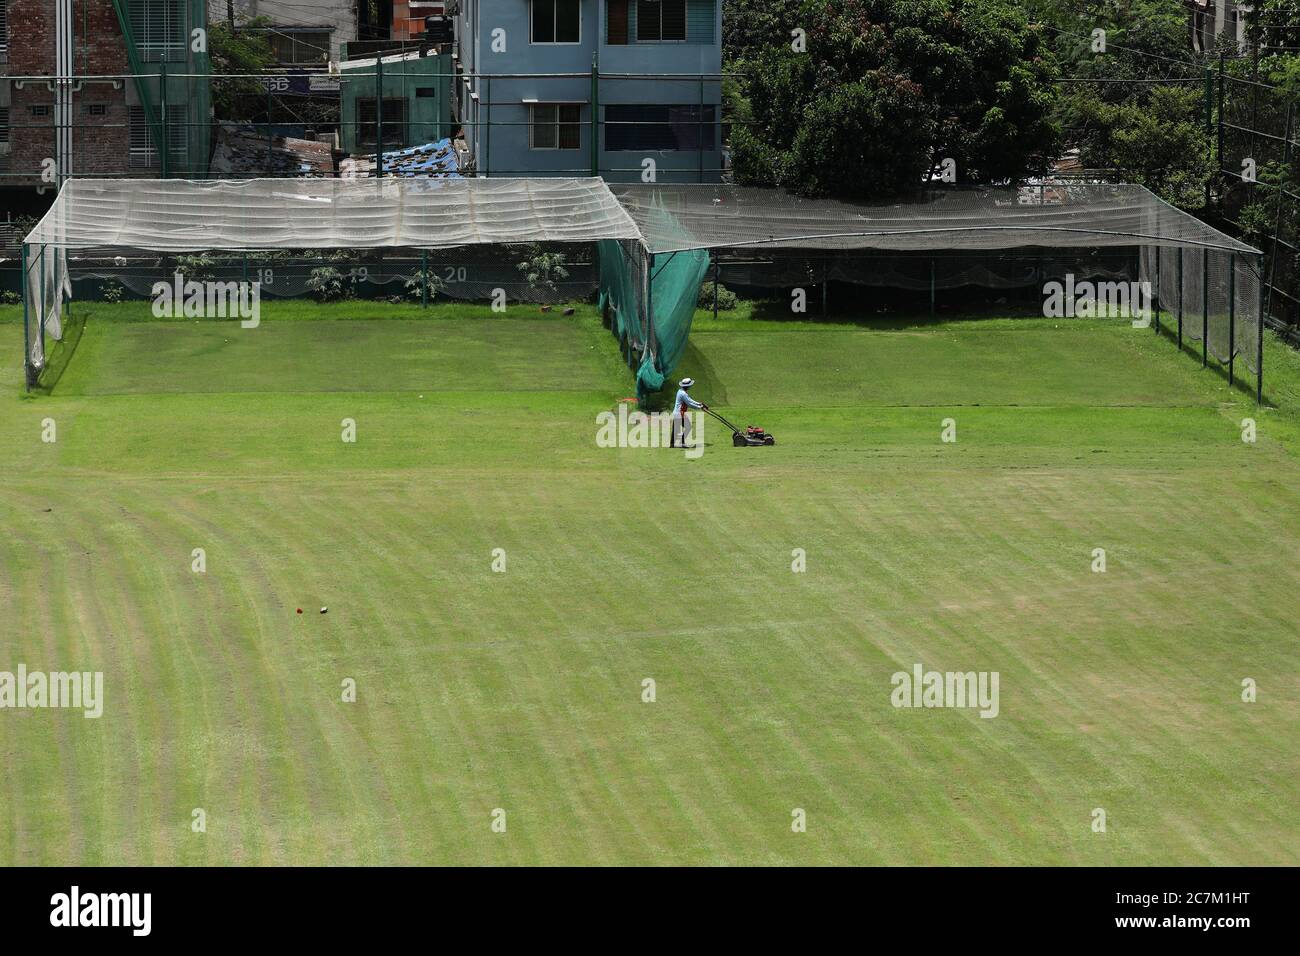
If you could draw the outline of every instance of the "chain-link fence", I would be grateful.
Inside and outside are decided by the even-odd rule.
[[[1203,155],[1205,174],[1193,174],[1200,186],[1183,183],[1182,205],[1265,252],[1264,273],[1249,280],[1261,283],[1267,324],[1300,342],[1300,148],[1300,123],[1296,122],[1296,91],[1268,82],[1260,62],[1270,48],[1247,48],[1227,41],[1216,50],[1175,60],[1121,47],[1107,50],[1107,66],[1059,81],[1063,93],[1086,88],[1096,93],[1096,102],[1110,106],[1127,102],[1150,104],[1153,89],[1177,89],[1195,106],[1196,117],[1180,131],[1188,136],[1187,147]],[[1077,114],[1065,130],[1067,144],[1082,144],[1081,153],[1096,160],[1083,174],[1104,179],[1132,179],[1132,170],[1111,166],[1103,112]],[[1185,301],[1203,295],[1201,289],[1186,289]],[[1186,155],[1177,158],[1193,169]],[[1194,125],[1200,132],[1188,133],[1187,125]],[[1216,270],[1227,276],[1228,265]],[[1168,122],[1167,116],[1152,121]]]

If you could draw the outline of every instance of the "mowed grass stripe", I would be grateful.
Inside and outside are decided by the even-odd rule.
[[[679,495],[671,485],[661,489],[638,483],[631,498],[638,504],[638,518],[632,529],[665,557],[658,577],[647,582],[658,601],[644,612],[653,615],[665,638],[644,637],[657,652],[661,700],[670,717],[654,742],[660,746],[683,738],[692,741],[689,757],[660,761],[664,775],[699,837],[688,860],[703,862],[697,851],[720,840],[737,847],[748,862],[770,842],[772,832],[788,831],[789,807],[758,820],[749,803],[769,804],[759,796],[770,779],[757,772],[750,756],[735,737],[748,709],[744,704],[771,688],[761,666],[769,661],[766,650],[753,642],[768,630],[762,618],[751,618],[746,609],[744,592],[719,573],[719,558],[733,548],[730,528],[721,540],[708,537],[708,519],[726,507],[715,499],[706,510],[697,510],[694,489]],[[719,621],[721,628],[700,627],[701,619]]]
[[[657,788],[650,779],[632,795],[625,790],[654,765],[633,751],[629,742],[641,722],[652,721],[660,705],[641,702],[643,678],[661,678],[645,660],[643,649],[623,631],[616,656],[599,638],[604,621],[592,614],[571,615],[570,606],[575,597],[588,608],[616,606],[634,588],[643,613],[662,599],[652,581],[637,589],[637,565],[626,558],[623,545],[636,535],[636,523],[618,519],[608,535],[574,534],[570,516],[552,507],[551,502],[534,494],[530,503],[544,521],[529,549],[541,549],[538,571],[546,580],[540,588],[552,630],[538,635],[537,648],[564,689],[555,699],[563,710],[558,732],[568,725],[578,737],[576,758],[565,785],[579,796],[574,824],[589,852],[576,858],[594,862],[611,862],[664,840],[643,814],[635,811],[646,791]],[[575,575],[572,570],[586,564],[587,572]],[[583,776],[577,776],[578,763],[585,764]]]
[[[588,542],[597,570],[591,583],[592,608],[630,606],[619,614],[621,622],[610,621],[612,631],[620,636],[608,645],[596,640],[598,618],[588,620],[583,641],[599,649],[621,724],[610,751],[609,785],[631,832],[635,833],[639,844],[628,848],[634,852],[653,854],[655,859],[671,859],[675,848],[706,846],[710,834],[699,825],[709,819],[687,810],[688,797],[675,785],[676,775],[670,775],[677,747],[664,745],[680,732],[681,689],[675,678],[676,668],[668,643],[645,631],[646,618],[660,613],[661,608],[683,596],[669,581],[654,580],[643,573],[667,543],[645,531],[646,502],[635,500],[650,489],[624,488],[628,509],[622,509],[615,534],[589,536]],[[655,680],[656,702],[642,702],[643,679]],[[645,805],[660,808],[653,816],[642,812]],[[587,719],[599,721],[597,712]]]
[[[862,673],[863,654],[852,638],[856,625],[843,635],[827,627],[827,608],[809,596],[819,578],[792,572],[793,547],[804,546],[815,563],[826,555],[816,544],[826,518],[819,509],[793,517],[781,499],[768,505],[747,495],[739,502],[724,493],[718,501],[697,493],[690,510],[699,515],[708,537],[700,549],[709,566],[707,588],[725,591],[724,604],[733,607],[737,621],[748,622],[749,647],[741,648],[740,657],[770,658],[774,666],[767,682],[757,673],[746,673],[743,684],[732,689],[737,701],[748,701],[755,712],[746,716],[749,731],[748,756],[759,765],[755,780],[769,786],[761,824],[769,839],[790,832],[791,811],[798,806],[817,820],[810,841],[856,847],[864,834],[862,828],[842,825],[861,812],[861,779],[877,770],[856,748],[860,742],[848,733],[835,733],[819,748],[811,744],[804,728],[827,722],[841,726],[862,708],[861,690],[839,678],[840,692],[831,686],[810,694],[810,675],[849,675]],[[761,522],[760,537],[751,537],[738,525]],[[799,845],[792,841],[776,859],[786,859]],[[827,765],[842,765],[843,773],[827,773]]]
[[[70,723],[84,719],[80,711],[55,712],[59,720],[45,720],[49,712],[33,710],[5,713],[23,734],[22,745],[11,748],[14,778],[27,784],[23,799],[14,803],[20,823],[16,842],[21,861],[42,862],[46,853],[54,857],[84,853],[87,834],[76,825],[79,809],[84,809],[89,796],[82,788],[71,789],[76,779],[76,749],[84,740]],[[24,589],[20,577],[14,591],[29,597],[14,608],[24,626],[5,644],[11,655],[4,668],[13,672],[23,663],[32,671],[72,669],[50,665],[63,656],[62,647],[72,636],[71,629],[55,632],[62,568],[62,558],[42,546],[30,516],[33,510],[23,495],[11,500],[23,502],[13,527],[19,532],[14,540],[33,541],[32,549],[7,563],[16,570],[20,561],[29,578],[42,582],[37,589]]]
[[[240,575],[258,581],[255,601],[266,624],[259,628],[259,655],[273,668],[277,700],[285,710],[282,719],[294,722],[317,743],[315,762],[306,768],[311,776],[303,779],[304,786],[338,785],[346,789],[344,805],[321,809],[325,819],[344,820],[348,803],[359,816],[363,838],[342,851],[357,856],[347,862],[374,863],[376,846],[404,848],[393,816],[396,801],[384,775],[394,768],[375,759],[377,742],[367,728],[371,712],[385,695],[383,685],[373,678],[373,666],[347,661],[332,674],[320,670],[308,681],[300,663],[300,648],[335,642],[345,660],[357,643],[368,647],[363,630],[352,622],[372,620],[375,609],[367,597],[376,590],[362,584],[348,593],[346,605],[332,607],[333,618],[322,619],[317,602],[330,604],[329,593],[337,591],[340,572],[366,566],[354,558],[366,517],[348,502],[325,508],[305,494],[296,502],[262,499],[246,512],[241,532],[249,540],[268,536],[279,543],[274,561],[253,557]],[[347,552],[321,560],[323,556],[312,552],[312,542],[322,534],[328,539],[351,543]],[[342,701],[344,677],[357,681],[357,703],[351,706]],[[316,581],[319,592],[309,601],[304,584]],[[268,788],[267,799],[275,799],[275,786]],[[285,572],[291,581],[276,587]],[[297,616],[296,607],[302,606],[305,614]]]
[[[881,593],[891,593],[891,600],[898,601],[905,591],[907,581],[914,580],[914,575],[906,565],[896,568],[891,576],[880,576],[878,558],[897,547],[892,542],[910,540],[903,526],[891,524],[872,529],[870,541],[862,542],[855,549],[852,543],[816,550],[811,560],[819,563],[819,576],[830,570],[851,576],[860,567],[866,580],[880,580]],[[878,635],[892,631],[892,624],[878,618],[871,620],[871,606],[877,602],[866,600],[861,613],[867,622],[865,630],[872,643],[885,651],[863,677],[855,695],[859,706],[865,713],[888,719],[889,674],[896,669],[911,671],[911,661],[921,661],[928,667],[937,666],[933,654],[925,653],[932,641],[925,639],[909,653],[889,652],[887,642]],[[965,832],[965,838],[957,832],[947,834],[954,845],[969,844],[973,835],[983,840],[978,824],[966,817],[954,817],[953,826]],[[958,750],[946,748],[940,753],[931,753],[927,761],[942,766],[951,773],[961,773],[953,763],[960,763]],[[917,592],[914,603],[924,607],[938,596]],[[930,620],[920,614],[913,626],[931,630]],[[863,625],[846,615],[845,625],[851,631]],[[957,669],[970,669],[977,658],[967,658],[964,666]],[[870,515],[870,506],[862,506],[863,516]],[[855,527],[858,523],[850,519],[845,527]],[[914,716],[910,714],[901,714],[903,720]],[[906,561],[906,552],[900,556]]]
[[[187,577],[198,577],[189,570],[189,549],[174,527],[176,511],[173,497],[155,486],[140,495],[108,502],[116,517],[117,540],[95,560],[98,566],[111,566],[113,553],[124,556],[116,571],[127,580],[111,591],[114,607],[109,618],[116,622],[100,639],[119,636],[132,642],[129,651],[123,646],[116,653],[130,665],[129,681],[117,680],[117,695],[127,694],[125,704],[134,718],[132,729],[142,792],[152,787],[131,821],[133,827],[118,834],[104,853],[109,859],[127,847],[146,865],[173,862],[192,821],[191,810],[209,807],[202,799],[187,805],[178,804],[177,782],[189,778],[191,752],[179,742],[202,737],[207,710],[198,687],[203,673],[194,669],[192,644],[187,638],[194,610],[191,600],[178,607],[178,590]],[[147,593],[155,598],[144,606],[130,599],[130,594]],[[158,687],[172,688],[170,696],[157,693]]]
[[[258,679],[258,660],[243,644],[242,633],[247,629],[234,610],[248,607],[244,580],[231,573],[227,549],[222,547],[223,536],[205,535],[187,542],[170,527],[152,535],[152,547],[142,543],[127,549],[136,575],[148,581],[148,592],[168,595],[167,608],[145,627],[136,627],[132,633],[147,633],[157,645],[179,641],[190,645],[205,662],[211,690],[216,691],[219,726],[206,726],[198,749],[225,747],[227,768],[219,788],[202,787],[190,808],[169,802],[162,816],[176,825],[171,850],[207,845],[233,831],[240,849],[231,857],[210,862],[263,860],[263,846],[272,828],[262,817],[263,806],[259,796],[266,778],[262,758],[267,721],[274,719],[275,708]],[[156,500],[164,514],[184,513],[168,490],[155,486],[142,489],[138,500]],[[201,576],[190,571],[190,551],[198,545],[206,549],[209,571]],[[208,834],[193,834],[191,811],[199,807],[207,814]],[[172,706],[191,707],[193,702],[172,692]],[[142,744],[167,734],[157,732],[140,734]]]

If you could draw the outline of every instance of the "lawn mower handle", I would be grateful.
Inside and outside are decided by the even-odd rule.
[[[735,434],[739,434],[740,430],[726,419],[707,406],[702,406],[706,412],[723,423],[725,425]]]

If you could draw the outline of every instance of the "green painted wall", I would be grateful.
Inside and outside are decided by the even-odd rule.
[[[451,135],[453,130],[450,103],[452,59],[448,54],[383,62],[383,96],[385,100],[401,100],[405,103],[406,117],[400,142],[389,142],[386,134],[383,146],[386,151],[433,142]],[[375,99],[377,86],[375,61],[366,61],[354,67],[343,67],[340,88],[341,110],[341,146],[348,154],[363,155],[375,151],[372,144],[361,145],[358,101]],[[385,130],[390,129],[393,117],[388,115],[387,102],[384,120]]]

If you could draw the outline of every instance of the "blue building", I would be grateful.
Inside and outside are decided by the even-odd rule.
[[[457,101],[466,139],[479,175],[601,175],[611,181],[641,181],[649,169],[657,182],[717,182],[721,173],[721,0],[462,0],[457,15]]]

